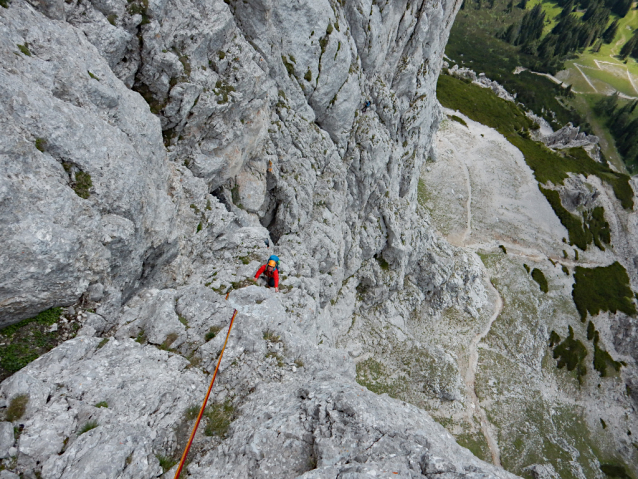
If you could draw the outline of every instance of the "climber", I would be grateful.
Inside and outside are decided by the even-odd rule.
[[[363,108],[362,107],[362,111],[364,114],[371,105],[371,101],[369,99],[365,104]]]
[[[255,280],[258,280],[262,274],[266,276],[265,277],[267,287],[275,287],[275,292],[279,292],[279,278],[278,267],[279,259],[276,255],[272,255],[269,259],[267,264],[262,266],[257,272],[255,276]]]

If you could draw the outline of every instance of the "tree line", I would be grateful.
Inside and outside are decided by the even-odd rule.
[[[597,52],[603,43],[611,43],[618,29],[618,20],[610,22],[610,14],[614,13],[622,18],[630,11],[632,0],[560,0],[561,12],[557,18],[558,22],[546,36],[541,39],[545,23],[548,21],[540,3],[525,13],[521,20],[515,22],[496,35],[514,46],[520,46],[522,51],[538,59],[538,64],[533,67],[553,74],[563,67],[563,62],[576,52],[591,46]],[[638,55],[638,36],[634,35],[625,49],[627,55]],[[521,0],[517,7],[525,9],[527,0]],[[584,11],[581,18],[575,14],[576,10]],[[513,1],[506,7],[513,8]]]
[[[595,113],[606,118],[606,123],[614,138],[618,152],[624,157],[626,165],[638,166],[638,137],[638,116],[632,119],[633,114],[638,104],[638,100],[627,102],[621,106],[619,100],[619,93],[605,97],[596,103],[594,110]]]

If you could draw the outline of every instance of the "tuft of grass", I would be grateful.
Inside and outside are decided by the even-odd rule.
[[[189,325],[187,319],[180,315],[178,315],[178,320],[187,328],[189,328]]]
[[[605,421],[601,418],[600,419],[601,425],[603,429],[606,429],[606,425]]]
[[[73,189],[78,196],[84,199],[88,199],[90,195],[89,189],[93,186],[91,177],[88,173],[81,171],[77,171],[75,175],[75,184],[73,187]]]
[[[6,421],[10,422],[14,422],[22,418],[26,410],[27,405],[29,401],[29,395],[23,394],[14,397],[11,401],[6,411],[5,416]]]
[[[312,80],[312,73],[310,69],[310,68],[307,69],[309,70],[305,73],[304,78],[307,82],[311,82]]]
[[[204,414],[207,419],[207,423],[203,433],[208,436],[216,436],[222,438],[226,435],[231,423],[234,418],[234,413],[235,409],[230,401],[226,401],[223,403],[215,403],[207,408]]]
[[[554,359],[557,359],[557,367],[560,369],[566,366],[568,371],[576,370],[576,374],[580,384],[587,371],[584,361],[587,355],[587,349],[581,341],[574,339],[573,327],[569,326],[569,333],[568,337],[554,348],[553,353]]]
[[[35,147],[41,152],[45,152],[46,150],[47,142],[45,139],[41,138],[36,138],[35,143]]]
[[[304,367],[304,363],[300,358],[296,358],[298,359],[295,359],[294,363],[297,368],[301,368]]]
[[[272,352],[268,352],[265,356],[265,358],[275,358],[278,367],[282,368],[285,364],[284,359],[280,354],[270,351]]]
[[[387,271],[390,269],[390,266],[386,260],[380,255],[376,255],[375,258],[377,262],[382,270]]]
[[[499,245],[499,248],[504,252],[502,253],[507,254],[507,251],[505,246],[503,245]]]
[[[170,457],[164,456],[160,454],[156,454],[156,458],[158,459],[160,467],[162,468],[163,473],[165,473],[171,469],[172,467],[176,465],[178,461],[175,459]]]
[[[606,267],[588,268],[577,266],[575,269],[572,296],[583,323],[589,313],[592,317],[602,311],[609,311],[613,313],[620,311],[631,316],[638,314],[632,300],[633,294],[629,284],[629,278],[625,269],[620,263],[616,262]]]
[[[218,326],[212,326],[206,334],[205,337],[205,341],[209,341],[215,337],[222,328]]]
[[[164,341],[160,347],[160,348],[164,350],[168,350],[172,344],[173,343],[177,340],[179,336],[177,333],[173,332],[167,335]]]
[[[30,57],[32,55],[26,43],[24,45],[18,44],[17,45],[17,46],[21,52],[25,55]]]
[[[147,339],[144,331],[140,331],[135,339],[135,341],[139,343],[140,344],[145,344],[147,341]]]
[[[108,408],[108,403],[106,401],[102,401],[95,404],[96,409],[97,408]]]
[[[100,341],[101,342],[97,345],[96,349],[100,349],[106,345],[108,343],[109,339],[110,338],[105,338]]]
[[[569,270],[565,265],[561,265],[562,272],[566,275],[569,276],[570,274]]]
[[[4,8],[8,9],[10,4],[9,0],[0,0],[0,6],[2,6]]]
[[[456,115],[452,115],[448,117],[450,118],[450,119],[459,123],[468,128],[468,126],[466,122],[463,119]]]
[[[281,337],[280,336],[275,334],[272,330],[267,330],[263,332],[263,339],[270,342],[275,343],[281,341]]]
[[[535,281],[539,284],[540,290],[545,293],[549,292],[548,291],[548,284],[546,279],[542,271],[537,268],[535,268],[531,271],[531,275],[534,280]]]
[[[98,427],[99,425],[97,421],[93,420],[92,420],[88,422],[79,430],[78,435],[79,436],[89,431]]]
[[[192,420],[196,419],[199,413],[200,407],[196,405],[190,405],[185,411],[184,416],[186,420]]]
[[[551,331],[549,338],[549,346],[550,348],[560,343],[561,338],[560,337],[555,331]]]
[[[234,87],[226,82],[222,80],[217,80],[215,87],[213,91],[217,96],[221,96],[221,99],[218,99],[217,102],[219,104],[226,104],[229,100],[229,94],[236,91]]]
[[[87,71],[88,75],[93,79],[99,81],[101,80],[95,75],[91,72],[89,71]]]
[[[116,22],[118,17],[117,14],[111,14],[107,16],[107,19],[110,24],[114,26],[116,26]]]
[[[528,274],[530,273],[530,269],[528,265],[527,264],[523,264],[524,269],[525,269]]]

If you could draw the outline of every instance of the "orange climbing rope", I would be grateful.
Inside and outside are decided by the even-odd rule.
[[[175,479],[178,479],[180,475],[186,459],[202,417],[216,378],[224,352],[225,348],[227,344],[234,321],[238,311],[235,309],[229,325],[228,332],[217,363],[212,379],[195,424],[187,444],[180,461],[179,466],[176,472]],[[228,294],[225,298],[228,299]]]

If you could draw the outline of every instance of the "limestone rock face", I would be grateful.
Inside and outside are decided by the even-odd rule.
[[[1,251],[2,271],[0,275],[0,325],[31,316],[48,307],[73,304],[91,283],[104,283],[112,296],[128,298],[138,286],[140,278],[150,274],[154,265],[174,255],[176,242],[169,225],[175,218],[175,209],[169,199],[167,182],[170,170],[161,140],[158,119],[151,114],[142,98],[125,87],[90,43],[76,29],[65,23],[51,21],[21,3],[3,11],[0,119],[2,125],[0,193]]]

